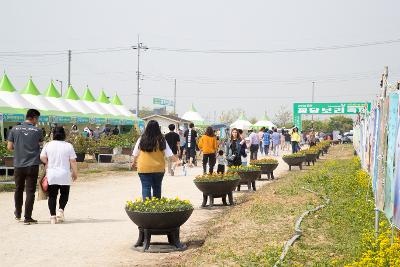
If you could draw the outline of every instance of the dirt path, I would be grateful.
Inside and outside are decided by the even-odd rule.
[[[47,201],[39,201],[35,203],[33,217],[39,220],[39,224],[28,226],[15,222],[13,216],[13,193],[0,193],[0,266],[55,266],[116,266],[155,265],[171,254],[140,253],[132,249],[138,233],[136,226],[130,221],[124,210],[125,201],[141,196],[141,186],[138,176],[128,172],[93,180],[74,184],[71,189],[70,199],[65,212],[66,216],[66,222],[62,224],[50,225]],[[209,219],[228,207],[218,207],[211,209],[203,209],[199,208],[202,198],[200,192],[193,183],[194,176],[202,172],[200,167],[189,170],[188,176],[182,176],[180,170],[175,177],[165,176],[163,184],[163,195],[169,197],[177,197],[190,200],[195,205],[195,211],[189,220],[182,228],[182,238],[183,242],[195,238],[198,232],[203,230],[203,226]],[[287,165],[280,160],[280,164],[275,173],[277,178],[283,172],[287,170]],[[156,237],[153,241],[166,241],[165,237]],[[268,181],[257,182],[258,187],[269,182]],[[239,194],[248,194],[246,190]]]

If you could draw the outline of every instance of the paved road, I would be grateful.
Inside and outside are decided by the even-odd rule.
[[[137,228],[129,219],[124,210],[124,203],[128,200],[141,196],[140,180],[135,173],[118,173],[114,176],[104,177],[86,182],[75,183],[71,188],[70,199],[65,211],[66,221],[62,224],[50,225],[47,201],[39,201],[35,202],[33,217],[39,220],[39,224],[26,226],[13,220],[13,193],[0,193],[0,266],[116,266],[153,265],[167,255],[165,254],[141,253],[131,249],[137,238]],[[202,231],[202,226],[213,216],[225,208],[219,207],[212,209],[203,209],[199,208],[203,196],[193,183],[194,176],[200,173],[200,167],[189,170],[188,176],[183,176],[179,170],[175,177],[165,176],[163,184],[163,196],[172,197],[178,196],[183,199],[188,199],[194,204],[195,210],[188,222],[182,228],[182,241],[187,240],[198,231]],[[276,172],[276,177],[288,168],[282,161]],[[157,237],[156,241],[166,241],[166,237]],[[269,182],[257,182],[259,186]]]

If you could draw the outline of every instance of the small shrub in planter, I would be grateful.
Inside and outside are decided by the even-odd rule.
[[[209,174],[198,176],[195,178],[194,182],[196,186],[203,194],[203,200],[202,207],[206,207],[208,197],[210,202],[210,207],[214,206],[214,198],[222,198],[223,205],[227,205],[226,198],[228,196],[230,205],[234,205],[232,192],[236,187],[239,183],[240,177],[237,173],[227,173],[223,174]]]
[[[266,174],[268,175],[268,179],[273,179],[275,178],[273,172],[278,166],[279,164],[278,160],[271,158],[266,158],[264,159],[257,160],[253,160],[250,162],[253,166],[254,165],[261,167],[261,170],[262,174]],[[261,176],[260,177],[261,179]]]
[[[85,158],[85,153],[86,155],[89,145],[88,141],[89,139],[88,138],[81,135],[70,135],[67,141],[71,143],[73,145],[75,152],[77,156],[77,162],[83,162]]]
[[[253,165],[248,165],[250,166],[233,166],[228,169],[228,173],[236,173],[240,176],[240,180],[236,190],[240,191],[240,186],[243,184],[247,185],[249,190],[254,189],[252,190],[256,191],[256,187],[255,182],[261,175],[261,167]]]
[[[319,154],[319,150],[316,148],[309,148],[311,149],[304,150],[305,160],[308,164],[309,167],[310,165],[311,162],[314,166],[316,159],[317,159]]]
[[[289,170],[291,170],[291,167],[294,166],[299,166],[300,170],[302,170],[302,164],[305,160],[305,156],[303,152],[297,152],[297,153],[285,155],[281,158],[289,165]]]
[[[157,235],[164,234],[168,236],[169,244],[174,246],[178,249],[183,249],[186,247],[180,242],[179,233],[180,226],[184,224],[189,218],[193,211],[193,205],[187,200],[181,200],[178,198],[171,199],[167,198],[162,198],[160,199],[153,197],[154,198],[143,200],[139,198],[134,201],[127,201],[125,209],[129,217],[139,228],[139,237],[135,247],[143,246],[143,252],[149,249],[151,237],[152,233]]]
[[[4,166],[9,167],[13,167],[13,156],[12,152],[10,152],[7,148],[7,142],[0,142],[0,160]]]

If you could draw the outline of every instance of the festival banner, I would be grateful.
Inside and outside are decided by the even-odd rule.
[[[394,188],[394,201],[393,218],[392,223],[398,228],[400,228],[400,196],[399,191],[400,193],[400,131],[399,129],[400,125],[400,121],[398,121],[397,133],[396,144],[395,163],[395,167]]]
[[[387,217],[387,218],[391,219],[393,217],[394,201],[394,171],[396,147],[396,142],[398,125],[399,115],[399,96],[398,92],[394,92],[389,95],[389,106],[388,128],[387,160],[386,165],[385,192],[384,211]]]
[[[388,120],[389,98],[387,98],[380,100],[380,131],[378,141],[379,139],[378,146],[378,168],[376,184],[377,193],[376,194],[377,198],[376,199],[376,206],[379,210],[384,211],[384,198],[385,186],[384,182],[385,182],[386,169],[387,149],[387,134],[388,130],[387,125]]]

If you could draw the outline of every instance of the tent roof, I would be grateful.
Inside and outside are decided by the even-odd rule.
[[[111,101],[112,104],[115,105],[123,105],[123,104],[118,95],[116,94],[115,94]]]
[[[3,91],[12,92],[16,91],[15,87],[14,87],[6,74],[4,72],[4,74],[0,82],[0,91]]]
[[[182,117],[184,119],[190,121],[200,123],[198,122],[203,122],[204,120],[200,114],[198,113],[193,104],[192,103],[190,110],[185,113]]]
[[[110,102],[103,89],[102,89],[98,98],[97,101],[101,103],[109,104]]]
[[[61,96],[61,95],[56,88],[53,83],[53,82],[52,80],[49,86],[46,91],[45,91],[43,95],[47,97],[49,97],[60,98]]]
[[[87,87],[85,90],[85,91],[81,99],[87,101],[91,102],[95,102],[96,100],[93,95],[90,89]]]
[[[30,78],[26,86],[20,93],[23,94],[36,95],[34,96],[40,95],[40,93],[35,84],[33,83],[32,78]]]
[[[80,100],[79,96],[78,95],[74,89],[73,89],[72,85],[70,85],[67,90],[67,91],[64,96],[65,99],[74,100]]]

